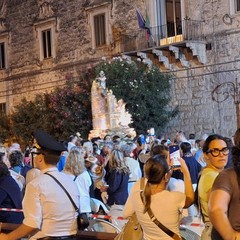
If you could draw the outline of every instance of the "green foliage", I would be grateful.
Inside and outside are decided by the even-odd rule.
[[[120,58],[116,58],[111,62],[101,62],[96,69],[96,74],[103,70],[107,79],[106,84],[108,89],[111,89],[118,100],[123,99],[126,104],[126,109],[132,116],[132,122],[131,127],[135,128],[138,133],[145,133],[147,129],[154,127],[156,131],[162,130],[171,119],[178,113],[178,109],[176,108],[172,110],[168,105],[170,101],[170,75],[161,73],[155,65],[149,71],[146,65],[141,62],[136,62],[124,60]]]
[[[81,75],[79,79],[75,80],[71,78],[66,80],[66,85],[62,88],[58,87],[53,92],[45,94],[37,94],[34,101],[28,101],[25,99],[16,107],[14,112],[11,116],[12,128],[13,134],[20,141],[27,143],[32,140],[32,134],[37,129],[43,129],[59,140],[66,140],[73,133],[80,132],[85,139],[87,137],[89,132],[92,128],[91,104],[90,97],[91,82],[89,81],[90,77],[90,73],[86,72]]]
[[[177,108],[173,109],[168,105],[170,101],[170,75],[161,73],[158,68],[154,66],[149,70],[146,65],[141,62],[131,62],[118,58],[110,62],[101,62],[96,68],[81,73],[77,79],[70,78],[66,80],[66,86],[57,88],[53,92],[44,94],[38,94],[32,102],[25,99],[16,107],[10,118],[6,117],[0,118],[0,140],[6,140],[9,136],[14,137],[21,142],[28,143],[32,138],[32,133],[37,129],[43,129],[60,140],[66,140],[70,134],[80,132],[83,138],[87,138],[89,132],[92,128],[91,99],[91,89],[92,79],[93,81],[102,69],[107,77],[107,88],[112,90],[117,99],[122,99],[126,104],[127,111],[132,115],[132,122],[131,127],[135,128],[138,133],[145,133],[147,129],[154,127],[156,132],[161,131],[166,125],[178,112]]]
[[[89,132],[92,128],[91,102],[90,96],[91,86],[90,82],[83,80],[86,76],[82,76],[82,80],[83,81],[74,81],[71,79],[67,80],[65,88],[57,88],[53,93],[49,95],[50,100],[49,111],[51,112],[50,119],[50,123],[49,132],[53,135],[58,138],[62,138],[66,139],[72,134],[77,132],[81,132],[82,136],[87,138]]]
[[[33,132],[37,129],[42,129],[47,130],[48,128],[48,119],[49,115],[47,97],[49,97],[45,94],[41,95],[37,94],[34,101],[27,101],[25,97],[21,102],[15,109],[14,113],[11,115],[11,119],[12,133],[19,141],[22,141],[26,143],[29,143],[32,139]]]
[[[8,116],[4,115],[3,114],[0,118],[0,143],[4,143],[6,139],[8,139],[11,134],[10,131],[10,120]]]

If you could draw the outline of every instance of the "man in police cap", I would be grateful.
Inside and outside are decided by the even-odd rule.
[[[37,142],[40,147],[33,155],[34,166],[40,170],[41,170],[42,174],[33,180],[27,185],[23,203],[24,218],[23,223],[15,230],[8,234],[0,234],[0,240],[15,240],[30,234],[34,235],[29,239],[34,240],[38,239],[53,240],[61,240],[59,239],[71,240],[76,239],[77,228],[76,211],[73,205],[64,191],[51,176],[43,173],[51,174],[61,183],[71,196],[75,204],[79,207],[79,193],[75,183],[70,177],[63,173],[59,172],[56,166],[61,152],[66,150],[65,147],[55,140],[49,135],[43,131],[39,130],[34,133]]]

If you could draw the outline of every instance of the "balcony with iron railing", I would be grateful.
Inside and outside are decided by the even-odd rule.
[[[143,29],[138,30],[132,32],[128,34],[122,35],[122,53],[129,53],[139,51],[143,51],[148,49],[159,48],[164,47],[168,45],[176,45],[186,42],[190,41],[199,42],[204,42],[205,38],[203,32],[203,22],[201,21],[192,20],[187,18],[182,21],[176,22],[169,22],[165,25]]]

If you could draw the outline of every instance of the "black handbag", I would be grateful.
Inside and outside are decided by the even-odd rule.
[[[70,195],[60,182],[52,175],[48,173],[44,173],[47,175],[53,178],[59,185],[64,191],[73,205],[78,215],[77,216],[77,222],[78,230],[83,230],[89,226],[89,221],[88,217],[86,213],[81,213],[80,214],[79,209],[74,202]]]

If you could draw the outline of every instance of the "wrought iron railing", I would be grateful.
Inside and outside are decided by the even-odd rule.
[[[137,31],[132,32],[128,34],[122,35],[122,52],[126,52],[137,51],[167,45],[174,43],[179,42],[190,40],[199,41],[204,41],[203,28],[203,21],[197,21],[189,19],[185,19],[181,22],[168,22],[168,24],[147,29],[141,29]]]

